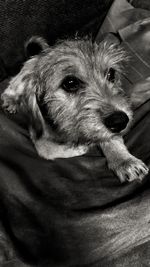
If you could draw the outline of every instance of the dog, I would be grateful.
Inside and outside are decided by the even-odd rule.
[[[139,159],[130,154],[125,145],[122,137],[130,128],[132,121],[133,115],[131,99],[122,88],[122,80],[123,68],[127,57],[125,51],[117,45],[104,40],[99,45],[87,38],[70,40],[64,40],[57,43],[51,48],[43,38],[34,37],[25,46],[32,48],[37,44],[42,51],[38,55],[34,55],[30,59],[26,61],[19,74],[11,79],[9,85],[2,95],[3,108],[11,113],[20,112],[27,115],[29,120],[29,130],[31,138],[39,155],[46,159],[65,158],[83,155],[93,146],[98,145],[100,146],[107,160],[109,169],[117,175],[121,182],[137,180],[140,181],[148,174],[148,167]]]

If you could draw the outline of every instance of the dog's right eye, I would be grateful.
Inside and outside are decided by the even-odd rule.
[[[61,88],[66,91],[69,92],[73,93],[77,92],[80,88],[83,88],[83,82],[78,78],[74,76],[68,76],[66,77],[65,77],[61,85]]]
[[[107,73],[106,77],[109,82],[114,83],[115,81],[115,69],[111,68],[110,68]]]

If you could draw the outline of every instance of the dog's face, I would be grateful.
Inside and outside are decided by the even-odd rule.
[[[121,76],[122,70],[121,66],[124,59],[124,52],[120,49],[111,44],[111,45],[104,41],[99,45],[93,44],[89,41],[67,41],[57,45],[53,50],[48,51],[40,57],[37,68],[43,88],[42,87],[43,101],[46,108],[46,116],[52,120],[56,127],[57,134],[67,141],[78,143],[79,142],[98,142],[109,139],[116,134],[124,133],[129,126],[132,118],[132,113],[129,102],[121,86]]]
[[[43,127],[45,120],[54,131],[58,140],[75,144],[80,143],[95,143],[111,139],[114,135],[124,133],[128,128],[132,119],[132,112],[130,108],[129,100],[126,96],[121,86],[122,65],[125,58],[124,51],[112,44],[103,41],[98,45],[88,40],[76,40],[72,41],[65,41],[58,44],[52,48],[47,48],[40,54],[27,62],[21,72],[18,80],[23,84],[19,93],[22,97],[18,99],[29,98],[28,105],[31,105],[30,109],[33,115],[33,120],[37,121],[34,125],[42,124]],[[32,102],[32,96],[36,93],[36,97]],[[36,98],[38,103],[35,104]],[[24,86],[27,89],[23,90]]]

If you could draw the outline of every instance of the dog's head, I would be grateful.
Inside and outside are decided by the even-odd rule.
[[[132,119],[132,112],[130,106],[129,100],[122,88],[121,84],[121,80],[123,63],[126,58],[124,51],[118,47],[104,40],[99,45],[88,40],[68,40],[56,44],[53,48],[44,47],[43,52],[26,62],[19,75],[12,80],[9,87],[4,94],[7,95],[11,88],[13,99],[17,99],[20,107],[22,105],[25,111],[28,111],[32,120],[32,127],[36,133],[39,128],[42,134],[48,128],[44,125],[49,125],[49,131],[54,132],[57,139],[64,142],[76,143],[87,142],[99,142],[110,139],[114,135],[124,133],[128,128]],[[13,88],[15,82],[21,89],[15,91]],[[42,48],[42,39],[40,39],[40,44]]]

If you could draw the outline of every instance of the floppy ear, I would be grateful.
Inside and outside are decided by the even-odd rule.
[[[34,93],[28,94],[24,102],[23,107],[24,111],[23,111],[26,115],[29,122],[29,128],[31,136],[33,140],[38,139],[43,136],[46,130],[46,125],[43,117],[38,104],[36,93],[32,92]]]
[[[2,108],[10,113],[15,113],[17,112],[22,114],[24,119],[25,117],[27,120],[30,131],[31,134],[34,139],[40,138],[41,136],[44,132],[45,126],[45,122],[42,115],[37,101],[37,97],[39,93],[38,82],[36,77],[32,74],[22,70],[20,73],[11,80],[9,85],[5,91],[3,93],[1,97],[2,101]]]
[[[31,37],[29,40],[27,40],[24,46],[25,50],[25,54],[27,58],[29,58],[35,55],[37,55],[43,51],[44,50],[48,48],[49,48],[49,46],[46,40],[42,37],[36,36]]]

